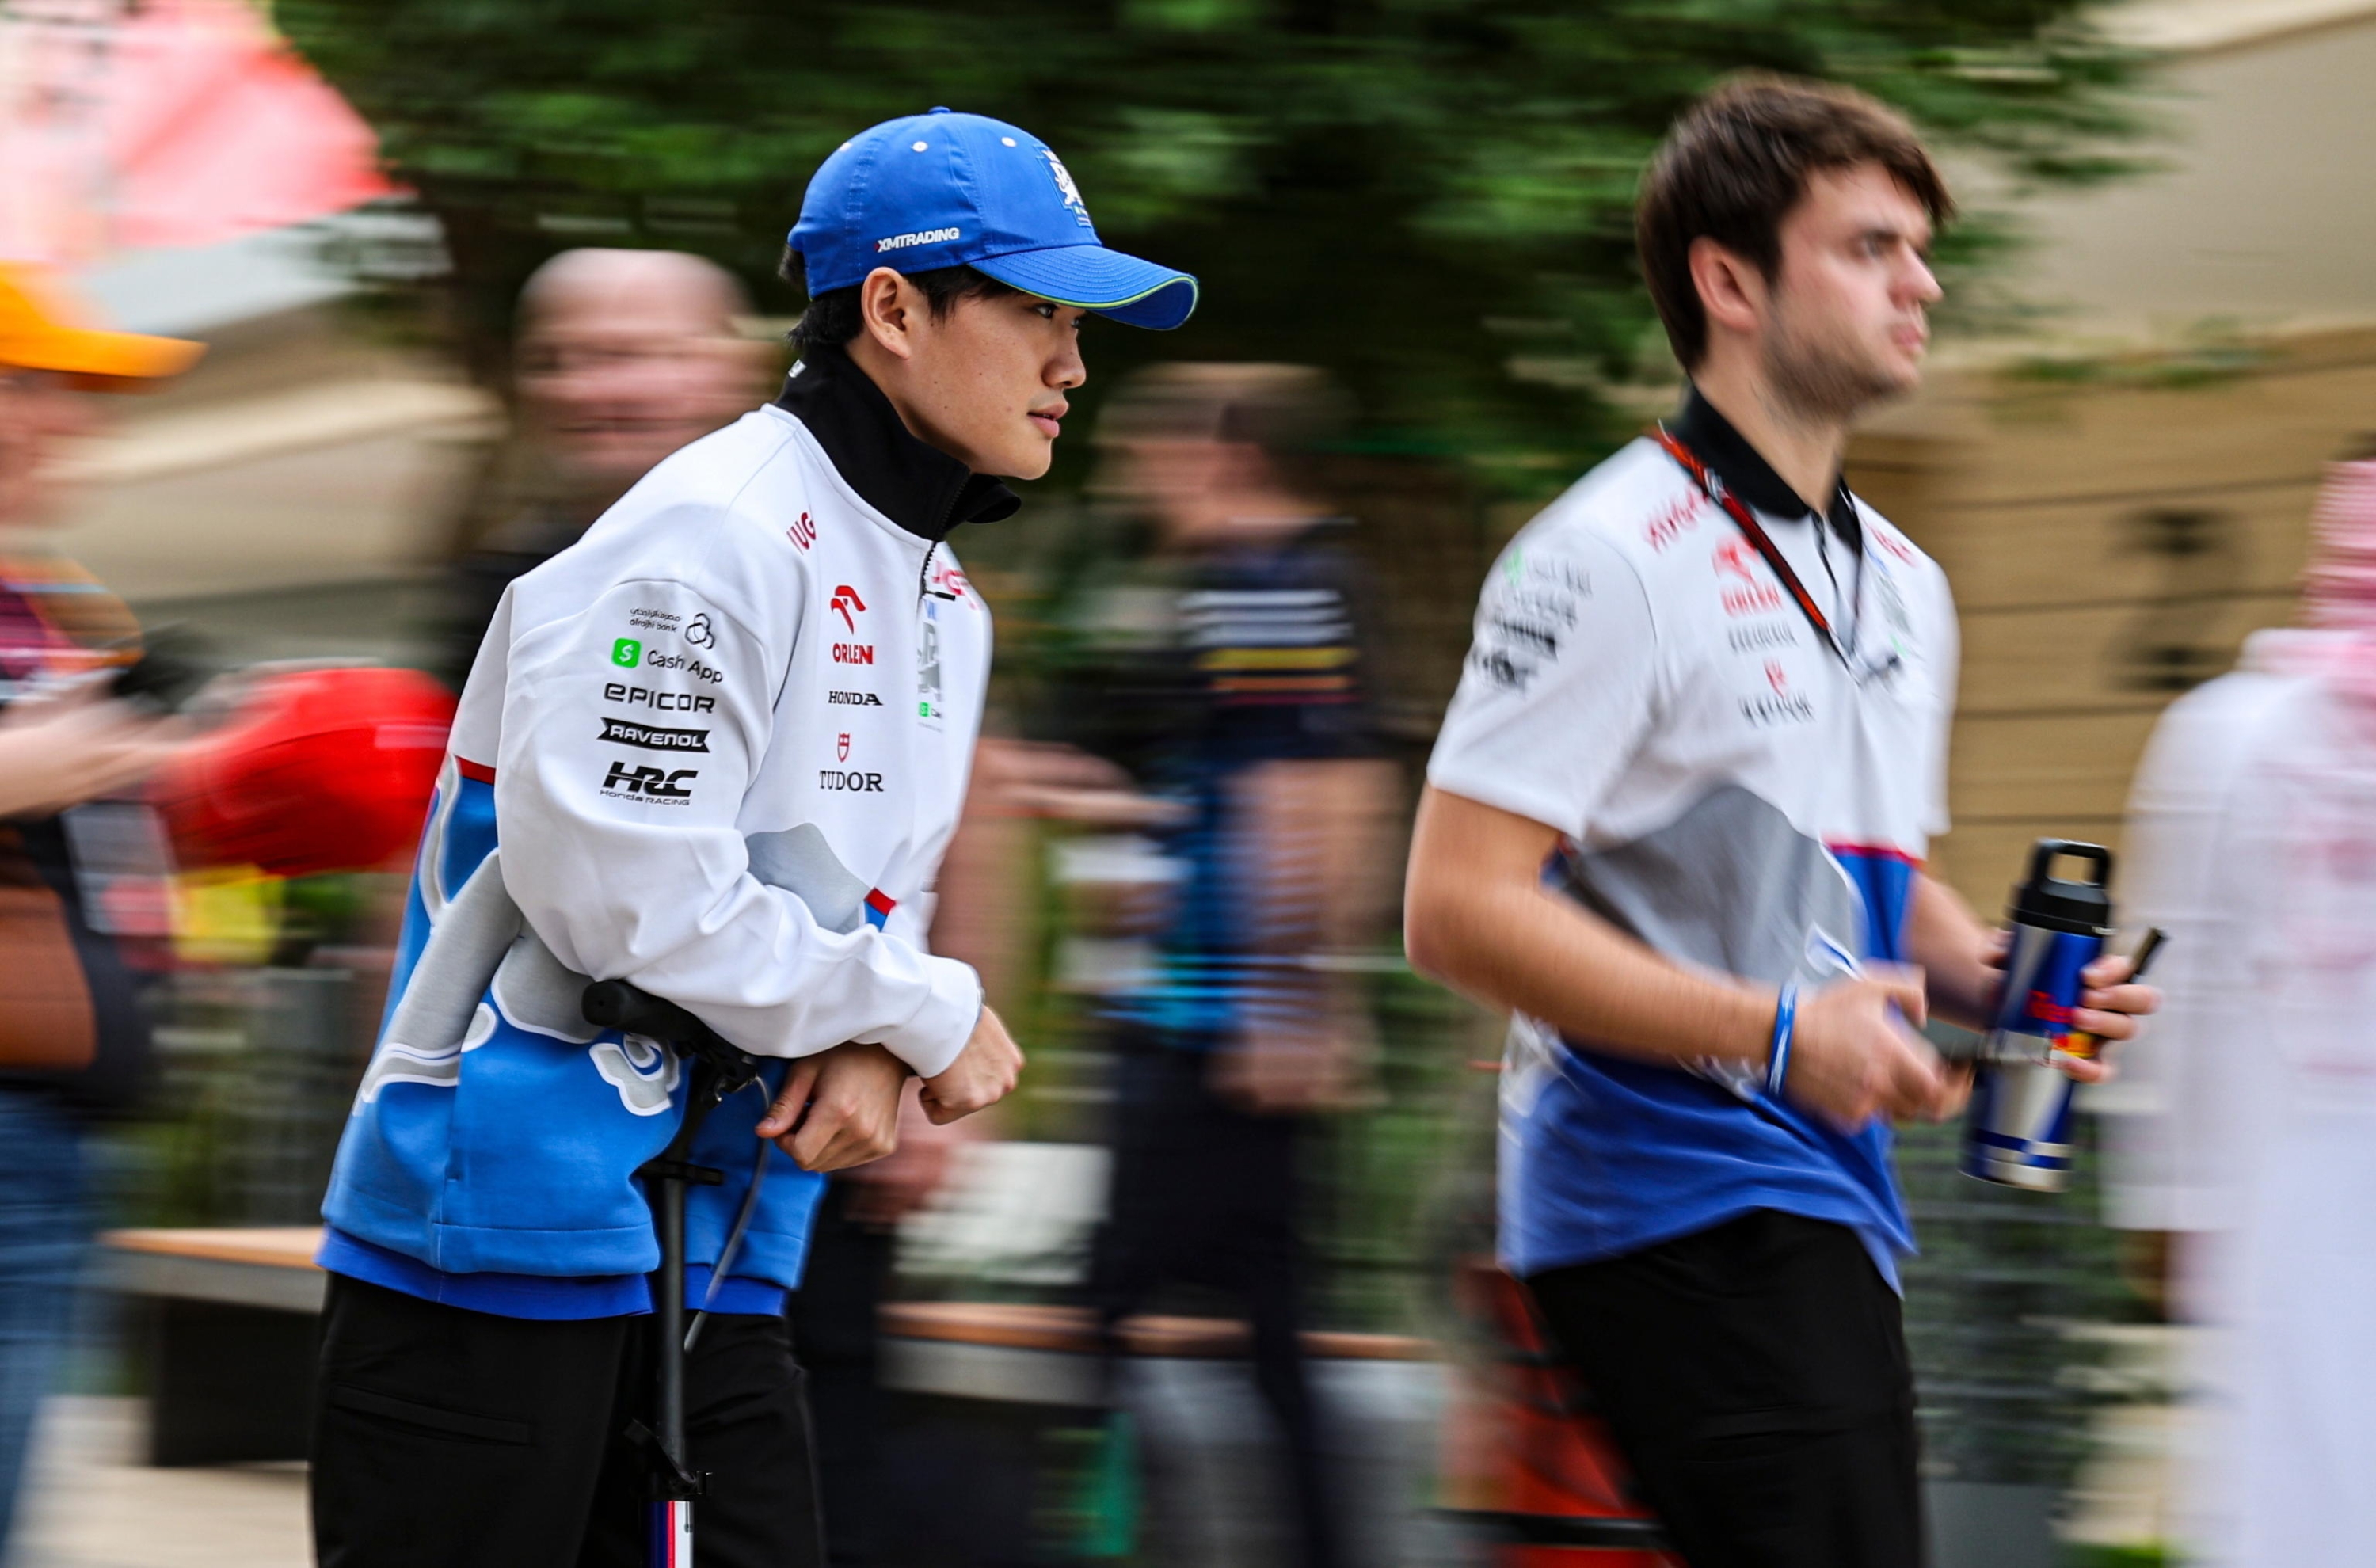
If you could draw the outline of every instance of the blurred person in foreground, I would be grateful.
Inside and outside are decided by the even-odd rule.
[[[2131,919],[2170,933],[2160,980],[2169,1002],[2129,1098],[2138,1111],[2107,1118],[2112,1158],[2107,1188],[2114,1224],[2175,1241],[2178,1314],[2208,1331],[2191,1341],[2191,1380],[2204,1433],[2181,1512],[2194,1561],[2232,1568],[2366,1561],[2376,1531],[2376,457],[2334,465],[2317,510],[2300,629],[2263,631],[2247,641],[2239,668],[2174,703],[2158,724],[2133,787],[2127,857]]]
[[[663,457],[743,414],[759,392],[770,348],[736,337],[732,320],[750,309],[738,280],[707,259],[670,251],[586,248],[560,253],[532,273],[520,294],[514,376],[516,407],[537,500],[500,523],[454,564],[440,610],[446,629],[437,673],[458,690],[506,588],[517,577],[576,542],[589,525]]]
[[[998,476],[1042,476],[1084,365],[1079,328],[1092,312],[1152,328],[1180,326],[1194,306],[1194,279],[1103,247],[1063,162],[1019,126],[936,110],[861,131],[811,179],[784,264],[810,298],[793,335],[802,360],[778,399],[662,460],[572,547],[509,586],[464,690],[419,859],[391,1004],[324,1201],[326,1292],[311,1490],[317,1551],[324,1565],[640,1563],[654,1339],[645,1322],[659,1252],[636,1170],[666,1146],[683,1111],[677,1061],[653,1041],[586,1026],[580,1004],[588,978],[623,979],[686,1008],[764,1063],[768,1092],[719,1105],[690,1152],[722,1179],[688,1194],[686,1298],[705,1324],[686,1373],[690,1465],[711,1479],[695,1516],[701,1568],[814,1564],[822,1555],[802,1390],[785,1321],[825,1173],[888,1154],[908,1077],[937,1122],[980,1111],[1013,1089],[1022,1060],[970,967],[927,951],[936,874],[964,797],[989,671],[990,618],[947,544],[959,525],[1006,518],[1020,504]]]
[[[1106,997],[1115,1071],[1111,1212],[1094,1244],[1088,1291],[1107,1341],[1115,1346],[1121,1321],[1168,1285],[1216,1288],[1241,1301],[1251,1322],[1254,1377],[1285,1446],[1303,1562],[1318,1567],[1345,1562],[1322,1421],[1300,1349],[1305,1267],[1295,1223],[1307,1196],[1297,1157],[1313,1114],[1349,1104],[1368,1066],[1370,1033],[1362,989],[1340,960],[1376,943],[1385,921],[1394,778],[1373,734],[1360,655],[1360,599],[1337,517],[1316,480],[1314,449],[1340,425],[1339,398],[1316,371],[1279,365],[1180,364],[1143,373],[1105,413],[1099,428],[1124,499],[1153,523],[1153,557],[1112,603],[1142,609],[1123,659],[1093,670],[1096,689],[1067,694],[1076,740],[1124,765],[1178,819],[1158,841],[1180,874],[1169,914],[1157,919],[1151,975]]]
[[[1413,963],[1515,1016],[1503,1081],[1502,1254],[1588,1384],[1650,1503],[1693,1568],[1912,1568],[1923,1556],[1912,1391],[1895,1262],[1913,1242],[1890,1166],[1890,1123],[1954,1111],[1966,1087],[1914,1030],[1930,1012],[1984,1028],[2000,979],[1993,934],[1921,867],[1929,838],[1945,830],[1945,749],[1955,684],[1956,624],[1941,570],[1843,485],[1840,467],[1853,416],[1917,385],[1937,286],[1927,253],[1951,198],[1908,124],[1868,97],[1833,87],[1752,77],[1725,86],[1685,112],[1644,177],[1636,229],[1650,293],[1690,383],[1675,420],[1603,463],[1518,534],[1488,576],[1467,669],[1434,751],[1409,861],[1406,937]],[[2076,1028],[2126,1039],[2153,999],[2114,959],[2094,967]]]
[[[81,569],[29,536],[59,510],[58,462],[94,422],[86,395],[153,386],[196,361],[196,344],[81,327],[46,279],[0,267],[0,1550],[5,1550],[36,1407],[60,1371],[77,1277],[92,1227],[84,1184],[82,1134],[92,1114],[125,1108],[138,1088],[149,1046],[133,969],[77,878],[71,809],[125,790],[170,757],[180,738],[177,724],[113,697],[113,680],[137,659],[137,628],[126,608]]]

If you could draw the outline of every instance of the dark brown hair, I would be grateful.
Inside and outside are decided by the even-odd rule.
[[[1781,224],[1815,172],[1877,162],[1923,205],[1935,226],[1954,216],[1954,201],[1908,120],[1867,95],[1835,85],[1768,76],[1747,76],[1729,80],[1699,101],[1678,120],[1645,173],[1636,207],[1636,245],[1646,283],[1674,353],[1686,369],[1695,368],[1706,350],[1707,321],[1690,270],[1693,242],[1705,236],[1755,265],[1769,281],[1779,268]]]

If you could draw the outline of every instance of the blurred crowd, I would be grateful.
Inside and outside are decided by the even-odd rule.
[[[1463,649],[1457,636],[1496,542],[1478,525],[1434,577],[1380,542],[1411,475],[1449,471],[1365,450],[1356,398],[1322,368],[1183,356],[1135,368],[1099,401],[1080,479],[1011,539],[966,544],[970,570],[1002,619],[991,710],[930,918],[932,949],[972,964],[1034,1063],[1024,1092],[992,1114],[936,1126],[909,1091],[893,1156],[832,1176],[790,1321],[812,1400],[827,1550],[836,1566],[1082,1560],[1333,1564],[1454,1560],[1412,1498],[1633,1517],[1606,1455],[1550,1443],[1537,1330],[1491,1267],[1492,1025],[1410,972],[1396,922],[1418,764]],[[517,296],[498,433],[419,529],[437,557],[407,595],[400,657],[252,661],[139,618],[48,531],[90,470],[77,458],[119,401],[193,373],[202,343],[113,329],[58,267],[0,265],[0,1548],[47,1394],[116,1384],[108,1320],[78,1305],[100,1232],[113,1225],[308,1227],[380,1021],[410,861],[457,697],[508,585],[570,548],[659,460],[773,397],[792,355],[735,275],[707,257],[663,248],[552,248]],[[2362,1333],[2376,1284],[2376,455],[2338,457],[2315,504],[2298,627],[2257,634],[2236,666],[2168,708],[2134,782],[2118,888],[2122,929],[2166,931],[2167,1016],[2121,1058],[2122,1084],[2085,1151],[2080,1218],[2040,1245],[2089,1275],[2102,1319],[2191,1325],[2182,1380],[2201,1420],[2174,1529],[2217,1563],[2350,1562],[2376,1535],[2361,1480],[2376,1456],[2376,1367]],[[986,1344],[1075,1352],[1094,1374],[1015,1421],[932,1394],[884,1326],[918,1304],[978,1306]],[[292,1025],[273,987],[292,973],[336,984],[336,1001]],[[1463,1384],[1451,1402],[1392,1371],[1441,1355]],[[1242,1363],[1246,1375],[1166,1384],[1163,1366]],[[2063,1393],[2082,1380],[2055,1363],[2006,1373]],[[64,160],[39,171],[45,202],[73,186]]]

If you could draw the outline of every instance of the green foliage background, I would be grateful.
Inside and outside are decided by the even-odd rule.
[[[1632,265],[1630,208],[1638,169],[1680,107],[1726,72],[1761,68],[1846,79],[1907,109],[1948,148],[1979,155],[2019,182],[2092,180],[2118,172],[2132,61],[2082,30],[2068,0],[1063,0],[1018,6],[856,0],[278,0],[276,20],[379,129],[392,167],[443,222],[457,270],[454,325],[476,371],[496,380],[516,285],[545,254],[574,244],[663,244],[707,252],[752,279],[772,312],[799,304],[770,275],[810,170],[856,128],[941,103],[1018,121],[1052,142],[1078,177],[1106,241],[1198,272],[1206,286],[1199,316],[1172,339],[1105,328],[1092,358],[1099,383],[1146,357],[1254,358],[1321,364],[1361,399],[1372,447],[1456,455],[1503,494],[1559,484],[1620,433],[1603,386],[1664,370],[1664,350]],[[1986,222],[1964,226],[1949,261],[1983,261],[2001,234]]]

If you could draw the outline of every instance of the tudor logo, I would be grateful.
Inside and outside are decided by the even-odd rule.
[[[847,731],[838,734],[836,748],[837,761],[848,761],[850,749],[850,736]]]
[[[856,628],[852,612],[864,612],[867,607],[856,589],[848,584],[836,586],[829,600],[829,609],[842,617],[849,631],[854,636]]]

